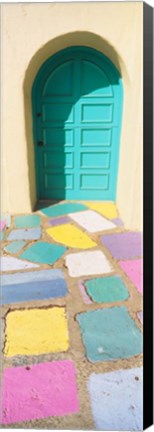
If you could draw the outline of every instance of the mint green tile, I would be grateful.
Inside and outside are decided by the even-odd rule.
[[[92,279],[91,279],[85,282],[85,287],[86,285],[87,292],[94,302],[101,303],[103,302],[107,303],[110,302],[123,301],[127,299],[129,295],[128,291],[125,285],[122,280],[119,276],[110,276],[108,277]]]
[[[0,241],[4,240],[5,236],[4,232],[2,231],[0,231]]]
[[[130,358],[139,354],[142,352],[143,339],[142,334],[134,321],[129,314],[127,308],[123,306],[119,307],[105,308],[78,314],[76,318],[80,326],[81,333],[88,360],[92,362],[103,361],[112,361],[118,359]]]
[[[25,241],[16,241],[12,242],[7,246],[3,249],[7,252],[11,253],[15,253],[19,251],[19,250],[23,248],[26,243]]]
[[[22,216],[16,216],[15,219],[14,223],[16,228],[25,228],[36,227],[40,225],[41,221],[41,219],[39,215],[24,215]]]
[[[20,256],[20,258],[25,259],[30,261],[44,264],[48,264],[52,265],[54,263],[65,253],[66,249],[64,246],[56,245],[57,244],[52,244],[45,242],[41,242],[41,241],[34,244],[25,250]]]
[[[88,210],[86,209],[89,208],[84,205],[79,203],[63,203],[65,204],[60,204],[48,207],[41,209],[41,212],[45,214],[48,217],[53,217],[60,216],[66,214],[80,211],[84,210]]]

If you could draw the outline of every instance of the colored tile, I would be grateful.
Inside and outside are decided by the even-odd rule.
[[[60,217],[53,219],[52,219],[48,221],[49,225],[53,226],[57,226],[62,225],[68,223],[70,223],[70,219],[66,216],[62,217]]]
[[[142,325],[143,323],[143,311],[141,311],[137,313],[137,315]]]
[[[117,307],[97,310],[79,314],[77,316],[77,320],[79,323],[88,360],[92,362],[103,361],[111,361],[120,358],[129,358],[142,352],[142,334],[129,314],[126,307],[122,306],[123,307]]]
[[[61,225],[57,227],[48,228],[46,231],[54,240],[69,247],[74,248],[86,249],[91,248],[97,246],[97,244],[85,233],[78,228],[70,224],[64,224],[66,225]]]
[[[4,250],[7,252],[11,253],[15,253],[22,249],[25,246],[26,242],[21,240],[22,241],[15,241],[11,242],[8,246],[5,246]]]
[[[36,240],[40,239],[41,235],[41,228],[37,227],[39,228],[20,229],[12,230],[8,237],[8,240]]]
[[[104,274],[108,273],[113,272],[113,269],[111,265],[102,251],[89,251],[87,252],[81,252],[67,255],[65,259],[66,266],[68,267],[69,273],[70,276],[75,277],[91,275],[100,274]]]
[[[87,209],[87,206],[83,205],[84,204],[74,203],[63,203],[65,204],[60,204],[51,206],[40,210],[40,211],[48,217],[54,217],[63,215],[74,212],[79,211],[81,211]]]
[[[0,241],[3,241],[5,238],[5,233],[2,231],[0,231]]]
[[[1,258],[1,271],[3,272],[8,271],[21,270],[26,269],[40,267],[36,264],[27,262],[28,261],[23,261],[17,258],[13,257],[10,257],[4,256],[2,257]]]
[[[112,372],[100,374],[91,373],[88,382],[88,388],[90,395],[90,399],[96,430],[124,431],[143,430],[143,368],[132,368],[134,369],[120,370]]]
[[[101,214],[105,217],[109,219],[117,218],[118,216],[118,214],[116,206],[113,202],[85,202],[86,205],[91,209],[96,211]]]
[[[104,302],[108,303],[109,302],[123,301],[127,299],[129,295],[128,291],[125,285],[122,280],[119,276],[111,276],[107,277],[99,278],[89,280],[85,282],[85,287],[86,285],[87,292],[92,299],[94,301],[98,303]]]
[[[11,224],[11,216],[7,213],[3,213],[1,216],[1,218],[4,222],[5,220],[6,227],[9,228]]]
[[[43,300],[51,298],[63,297],[68,293],[67,288],[66,282],[62,270],[52,269],[51,270],[47,270],[24,273],[20,273],[8,275],[1,275],[1,293],[2,295],[1,300],[2,304],[6,304],[17,303],[26,301],[39,300]]]
[[[41,221],[41,219],[39,215],[35,214],[33,215],[28,215],[16,216],[14,221],[16,229],[17,228],[23,228],[38,227],[40,225]]]
[[[0,231],[1,231],[5,228],[6,224],[6,221],[5,220],[1,220],[0,223]]]
[[[29,260],[30,261],[38,262],[39,263],[52,265],[54,263],[65,253],[66,249],[64,246],[63,246],[52,244],[45,242],[37,242],[25,250],[20,256],[20,258]]]
[[[88,295],[87,294],[84,286],[82,282],[79,282],[79,287],[82,298],[85,304],[92,304],[92,302]]]
[[[8,313],[6,319],[6,333],[5,354],[6,356],[25,355],[37,355],[54,352],[64,352],[68,350],[69,345],[67,325],[67,322],[65,314],[65,309],[62,307],[53,307],[46,309],[37,309],[17,310]]]
[[[13,367],[4,369],[3,380],[2,409],[2,418],[1,423],[6,425],[13,423],[18,423],[35,419],[39,419],[54,416],[62,416],[77,413],[79,410],[79,405],[77,393],[76,374],[75,368],[73,362],[69,360],[62,360],[58,361],[47,362],[23,367]]]
[[[141,259],[136,259],[138,260],[120,261],[119,264],[123,271],[124,271],[131,281],[135,286],[137,288],[138,292],[143,293],[143,260]]]
[[[68,215],[76,222],[89,232],[93,233],[101,231],[110,230],[116,228],[116,225],[112,222],[106,219],[100,215],[95,212],[96,211],[87,210],[87,211],[71,214]]]
[[[103,235],[101,238],[102,243],[105,245],[110,252],[113,257],[117,259],[127,259],[139,256],[142,256],[142,233],[138,232],[125,232],[123,233],[115,233],[111,235]]]
[[[116,218],[112,219],[112,222],[119,227],[123,227],[124,225],[123,221],[119,218]]]

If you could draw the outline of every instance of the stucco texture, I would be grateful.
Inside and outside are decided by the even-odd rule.
[[[1,22],[2,28],[2,133],[2,209],[11,213],[18,213],[31,212],[37,200],[36,193],[31,98],[32,84],[39,69],[45,60],[53,54],[62,49],[74,45],[82,45],[94,48],[108,56],[118,69],[122,76],[124,89],[124,101],[120,150],[117,195],[117,203],[120,214],[127,228],[142,229],[142,145],[143,75],[142,61],[143,41],[143,2],[89,2],[74,3],[1,4],[2,14]]]

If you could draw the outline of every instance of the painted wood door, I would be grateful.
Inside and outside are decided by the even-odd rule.
[[[36,78],[33,88],[33,105],[34,127],[38,195],[39,199],[106,200],[114,200],[116,196],[120,137],[122,110],[122,83],[118,71],[108,58],[93,49],[82,47],[74,47],[63,51],[52,57],[43,65]]]

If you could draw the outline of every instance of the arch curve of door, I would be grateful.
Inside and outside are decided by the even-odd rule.
[[[35,79],[32,90],[33,114],[33,122],[35,154],[37,193],[39,199],[59,200],[63,199],[86,200],[115,200],[118,170],[121,125],[122,119],[123,91],[122,80],[118,70],[106,56],[92,48],[80,46],[74,46],[65,49],[50,57],[41,67]]]

